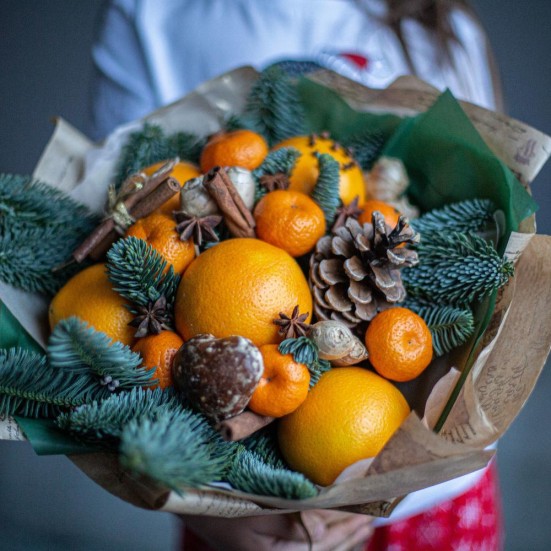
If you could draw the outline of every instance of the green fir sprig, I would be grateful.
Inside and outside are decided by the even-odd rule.
[[[423,235],[425,232],[434,231],[453,231],[466,233],[484,230],[488,224],[493,223],[493,215],[496,209],[494,203],[488,199],[471,199],[449,204],[439,209],[434,209],[424,214],[419,218],[410,220],[410,224],[415,230]]]
[[[124,428],[132,420],[143,417],[154,419],[169,409],[176,409],[180,403],[176,393],[158,388],[154,389],[145,389],[138,387],[126,392],[112,395],[103,401],[95,401],[90,404],[85,404],[62,414],[56,418],[56,424],[59,428],[72,434],[82,440],[89,442],[99,442],[105,444],[117,444]]]
[[[135,305],[145,307],[164,296],[167,302],[167,311],[171,311],[180,277],[171,266],[167,268],[167,263],[159,253],[146,241],[133,237],[117,240],[107,254],[107,260],[106,267],[109,278],[115,291]],[[135,309],[130,308],[135,313]]]
[[[353,158],[360,166],[364,170],[369,170],[372,168],[374,161],[378,159],[381,153],[385,143],[384,135],[379,131],[368,129],[362,131],[342,140],[342,145],[350,150]]]
[[[84,403],[89,396],[89,392],[82,378],[76,373],[68,373],[63,370],[52,369],[47,360],[46,356],[20,348],[11,348],[6,350],[0,350],[0,415],[10,416],[15,415],[34,418],[48,418],[57,415],[65,408],[78,406]]]
[[[319,174],[318,179],[311,194],[312,198],[319,204],[324,213],[327,228],[331,228],[335,219],[340,204],[339,191],[340,169],[339,163],[328,153],[318,154]]]
[[[195,487],[222,480],[233,458],[237,444],[224,442],[218,433],[198,414],[184,408],[168,409],[161,413],[153,420],[145,416],[130,421],[122,430],[119,457],[122,466],[139,475],[144,475],[180,493],[184,486]]]
[[[260,166],[252,172],[256,185],[255,202],[265,195],[267,191],[265,187],[260,184],[260,180],[262,176],[282,173],[289,177],[294,169],[297,160],[300,156],[300,152],[296,148],[290,147],[285,147],[273,151],[268,154]]]
[[[264,136],[270,147],[289,137],[306,134],[307,130],[304,110],[293,79],[280,67],[272,66],[263,71],[253,86],[247,98],[244,114],[240,117],[242,126],[253,130]]]
[[[111,339],[105,334],[90,327],[83,321],[75,317],[70,317],[60,321],[55,327],[48,342],[47,352],[51,367],[56,370],[79,375],[79,382],[88,388],[93,399],[109,397],[110,392],[126,390],[147,385],[155,384],[157,380],[153,378],[155,368],[150,369],[139,367],[142,361],[140,355],[131,351],[129,347]]]
[[[7,175],[0,175],[0,280],[26,291],[36,292],[52,295],[80,268],[76,264],[67,265],[73,251],[94,228],[98,221],[84,206],[80,205],[58,190],[29,176]]]
[[[305,364],[310,372],[310,389],[318,382],[321,375],[332,367],[329,361],[325,360],[319,358],[319,353],[317,345],[313,341],[307,337],[301,336],[302,337],[286,339],[281,342],[278,349],[283,354],[292,354],[296,362]]]
[[[422,300],[407,299],[403,306],[412,310],[418,314],[426,323],[431,333],[432,337],[433,348],[436,356],[441,356],[466,342],[470,336],[474,333],[474,317],[472,311],[467,307],[462,308],[446,305],[433,304]]]
[[[419,261],[418,266],[402,269],[402,278],[409,296],[423,298],[434,303],[446,303],[458,306],[463,306],[482,299],[505,284],[514,272],[514,265],[508,260],[500,257],[492,245],[477,235],[450,231],[452,232],[425,232],[421,241],[417,246]]]
[[[277,440],[277,427],[274,422],[248,437],[240,442],[248,451],[253,452],[260,457],[263,462],[275,468],[288,468],[282,456]]]
[[[318,492],[316,486],[303,475],[288,469],[275,467],[263,461],[259,455],[241,447],[236,455],[228,474],[227,479],[233,487],[242,491],[253,494],[279,497],[287,499],[306,499],[316,496]]]

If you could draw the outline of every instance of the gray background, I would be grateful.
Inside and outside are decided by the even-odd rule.
[[[0,171],[26,174],[31,172],[52,130],[50,118],[59,114],[82,130],[86,130],[87,91],[91,70],[89,53],[95,23],[101,3],[95,0],[1,0],[0,24]],[[8,551],[23,550],[166,550],[175,548],[178,532],[176,523],[170,515],[143,511],[121,502],[92,483],[64,457],[36,457],[27,444],[0,442],[0,548]],[[531,399],[500,443],[498,459],[507,529],[506,550],[537,550],[551,549],[551,437],[548,398],[551,394],[551,366],[548,362]],[[551,49],[551,1],[541,0],[486,2],[478,0],[474,2],[492,40],[503,78],[509,114],[551,135],[549,53]],[[551,167],[549,162],[534,184],[534,195],[541,207],[538,217],[538,232],[551,234]]]

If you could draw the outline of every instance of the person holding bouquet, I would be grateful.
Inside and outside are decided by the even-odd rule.
[[[503,108],[499,82],[488,41],[478,19],[464,0],[270,0],[189,0],[158,2],[151,0],[113,0],[106,5],[93,52],[96,73],[92,89],[92,115],[89,135],[101,140],[116,126],[140,117],[187,94],[203,82],[239,66],[251,65],[260,70],[275,63],[295,75],[323,66],[372,88],[384,88],[401,75],[413,74],[442,90],[449,88],[456,97],[497,111]],[[402,501],[389,520],[383,520],[331,511],[311,511],[302,514],[228,519],[189,516],[184,519],[188,528],[182,543],[184,549],[255,549],[303,550],[312,541],[314,550],[355,549],[365,542],[367,550],[420,550],[498,549],[503,545],[495,464],[486,469],[412,494]]]

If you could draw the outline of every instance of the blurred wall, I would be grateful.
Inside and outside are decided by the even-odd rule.
[[[51,118],[59,114],[80,129],[85,129],[91,64],[89,54],[94,25],[101,3],[95,0],[2,0],[0,20],[0,172],[31,173],[52,130]],[[111,496],[91,482],[64,457],[37,457],[27,444],[0,442],[0,548],[8,551],[27,550],[167,550],[174,548],[177,535],[176,521],[170,516],[142,511]],[[551,368],[548,364],[527,406],[500,443],[498,458],[507,526],[506,550],[547,550],[551,544],[551,525],[548,518],[551,507],[551,435],[545,428],[549,415],[548,397],[551,393]],[[551,111],[548,96],[551,81],[549,71],[551,4],[548,0],[503,0],[498,3],[478,0],[474,3],[489,33],[501,68],[509,114],[551,135]],[[551,235],[551,164],[537,178],[533,191],[541,207],[538,217],[538,230]]]

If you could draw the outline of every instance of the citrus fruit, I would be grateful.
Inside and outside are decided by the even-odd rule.
[[[268,152],[268,146],[264,138],[259,134],[247,129],[234,130],[234,131],[217,133],[210,137],[202,150],[200,158],[200,168],[204,174],[216,166],[238,166],[249,170],[253,170],[259,166],[263,161]]]
[[[314,482],[321,485],[331,484],[346,467],[362,459],[373,457],[378,453],[409,413],[409,406],[401,393],[393,384],[376,374],[360,367],[342,367],[331,369],[323,374],[299,408],[279,421],[278,438],[281,450],[285,459],[292,468],[304,474]]]
[[[153,213],[146,217],[139,219],[131,226],[127,229],[126,236],[128,237],[132,236],[145,241],[151,245],[168,263],[174,267],[174,271],[181,274],[184,271],[195,256],[195,249],[192,239],[182,241],[179,235],[176,231],[176,223],[172,216],[160,213]]]
[[[371,363],[377,372],[384,377],[395,381],[404,382],[415,378],[430,364],[433,355],[432,338],[431,333],[424,320],[414,312],[406,308],[396,307],[378,313],[370,322],[365,335],[365,341]]]
[[[297,304],[302,312],[312,312],[312,300],[308,284],[297,262],[283,250],[257,239],[247,238],[234,238],[222,242],[205,251],[194,260],[185,272],[179,286],[175,303],[175,321],[177,330],[185,340],[199,334],[211,334],[218,338],[234,335],[239,335],[248,338],[257,346],[270,343],[278,343],[281,339],[278,335],[278,326],[272,322],[282,312],[290,315]]]
[[[340,197],[344,204],[349,204],[357,196],[360,207],[365,199],[365,188],[361,169],[350,155],[347,150],[329,138],[314,136],[296,136],[283,141],[276,145],[274,149],[285,147],[294,147],[301,153],[290,176],[290,189],[301,191],[307,194],[311,193],[317,181],[319,175],[318,162],[316,153],[328,153],[340,164],[340,176],[339,185]]]
[[[114,291],[106,273],[105,264],[95,264],[81,271],[71,278],[57,293],[50,304],[49,311],[49,322],[51,330],[61,320],[71,316],[77,316],[96,330],[104,333],[113,340],[129,346],[134,340],[134,329],[128,325],[132,321],[133,316],[126,306],[126,302],[118,293]]]
[[[372,215],[374,211],[379,211],[383,216],[387,225],[394,228],[398,222],[400,213],[394,206],[381,200],[369,199],[362,204],[363,213],[359,216],[358,220],[360,224],[368,223],[372,224]]]
[[[259,347],[263,358],[264,368],[263,374],[247,406],[254,412],[264,416],[281,417],[292,412],[305,400],[309,390],[310,376],[308,368],[303,364],[295,361],[292,354],[282,354],[278,349],[278,344],[268,344]]]
[[[254,216],[256,224],[256,231],[258,238],[287,251],[291,256],[296,257],[305,254],[313,249],[316,243],[325,233],[325,218],[322,209],[312,198],[301,192],[289,190],[277,190],[268,193],[260,199],[254,210]]]
[[[201,175],[199,168],[195,165],[189,162],[183,161],[178,161],[175,165],[169,175],[177,180],[181,187],[189,180],[197,177]],[[172,212],[180,210],[180,195],[177,193],[163,204],[157,211],[166,214],[172,214]],[[151,175],[166,163],[163,161],[149,166],[142,170],[147,176]]]
[[[163,389],[173,385],[172,370],[172,365],[175,354],[184,343],[180,336],[176,333],[171,331],[161,331],[160,333],[151,335],[138,339],[131,349],[141,355],[143,362],[143,366],[150,368],[156,367],[153,377],[159,380],[158,384],[152,385],[152,388],[159,387]]]

